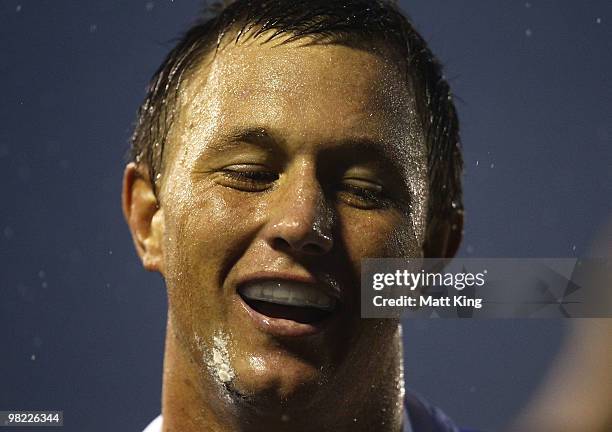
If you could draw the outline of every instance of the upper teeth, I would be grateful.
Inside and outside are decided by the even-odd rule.
[[[250,299],[285,305],[304,307],[312,307],[325,310],[332,310],[335,304],[335,299],[321,292],[317,289],[311,286],[302,283],[286,281],[263,281],[248,284],[239,291],[243,296]]]

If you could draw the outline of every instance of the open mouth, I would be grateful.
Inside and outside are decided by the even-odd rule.
[[[238,293],[246,304],[252,309],[260,314],[271,318],[288,320],[304,324],[317,324],[330,317],[338,307],[338,303],[335,298],[326,294],[312,284],[283,280],[262,280],[248,283],[238,289]]]

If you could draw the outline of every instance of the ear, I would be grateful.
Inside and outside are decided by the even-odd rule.
[[[157,271],[163,274],[164,266],[162,243],[164,228],[163,212],[153,191],[147,170],[130,162],[126,167],[124,173],[122,191],[122,207],[125,218],[131,232],[136,250],[145,268],[150,271]]]
[[[453,212],[451,217],[443,220],[437,219],[432,220],[428,225],[426,237],[423,248],[424,258],[453,258],[458,250],[463,236],[463,211]]]

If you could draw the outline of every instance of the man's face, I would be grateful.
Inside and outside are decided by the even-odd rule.
[[[329,382],[334,392],[367,373],[367,364],[374,355],[384,355],[397,334],[397,321],[360,320],[360,260],[367,257],[420,256],[422,250],[427,190],[426,160],[423,137],[406,77],[389,59],[371,52],[334,44],[262,43],[258,39],[226,46],[192,72],[183,85],[176,120],[170,132],[160,190],[160,232],[173,335],[207,381],[217,383],[220,392],[230,389],[244,395],[260,395],[283,400],[309,393]]]

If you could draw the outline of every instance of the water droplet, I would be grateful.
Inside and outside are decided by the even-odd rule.
[[[44,281],[41,283],[41,287],[45,289],[49,286],[48,285],[46,281]]]
[[[97,30],[97,25],[95,24],[91,24],[89,28],[89,32],[92,33],[96,32]]]
[[[17,5],[16,7],[16,11],[17,13],[21,12],[22,8],[22,5]]]
[[[38,273],[39,278],[41,279],[45,278],[46,274],[44,270],[41,269]]]
[[[492,162],[490,165],[490,168],[494,168],[495,166],[494,162],[493,164]]]
[[[155,178],[156,181],[160,180],[161,176],[161,173],[158,173]]]
[[[576,245],[573,245],[572,248],[573,251],[577,250],[576,249]]]
[[[474,251],[474,247],[472,245],[468,245],[466,249],[466,250],[468,254],[472,254]]]
[[[111,250],[110,249],[108,253],[110,254],[108,255],[111,255],[113,254],[113,251]]]
[[[145,8],[147,11],[151,11],[154,7],[154,2],[152,1],[150,1],[145,4]]]
[[[597,17],[596,19],[596,23],[599,24],[601,24],[602,20],[600,17]]]
[[[32,354],[30,358],[31,358],[32,362],[33,361],[36,359],[36,355],[34,354]]]
[[[525,30],[525,34],[527,37],[531,37],[532,35],[532,31],[531,29],[527,29]]]
[[[525,4],[525,8],[529,9],[530,7],[531,9],[532,4],[530,2],[526,2]]]
[[[452,201],[451,204],[452,208],[455,209],[457,208],[457,203],[454,201]]]
[[[479,165],[479,161],[477,159],[476,164],[477,167]]]
[[[290,419],[290,417],[286,414],[282,414],[281,419],[284,422],[288,422]]]

